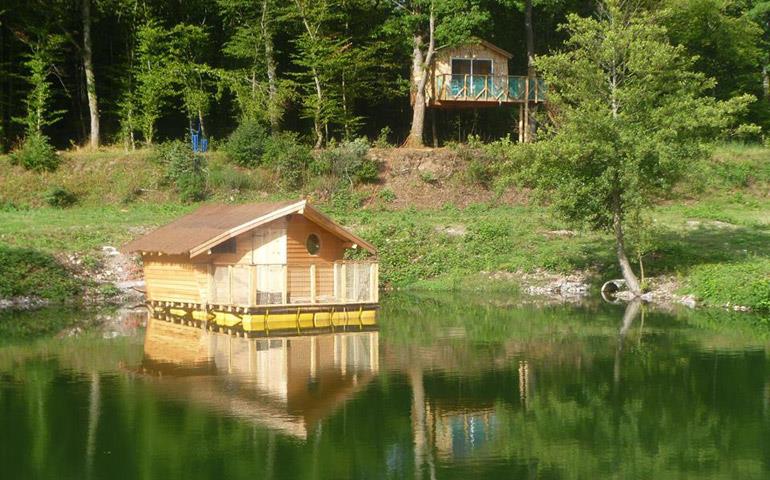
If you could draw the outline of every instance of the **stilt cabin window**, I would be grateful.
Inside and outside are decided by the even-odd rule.
[[[487,83],[489,78],[493,73],[493,63],[491,59],[467,59],[453,58],[451,61],[452,76],[451,81],[451,89],[452,95],[476,95],[482,91]]]

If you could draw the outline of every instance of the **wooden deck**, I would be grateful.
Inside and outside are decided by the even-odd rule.
[[[522,104],[528,101],[534,103],[541,103],[546,101],[546,88],[542,79],[529,79],[525,76],[491,75],[458,75],[446,74],[436,76],[433,88],[434,94],[431,98],[431,105],[436,107],[487,106],[502,104]]]
[[[217,305],[223,308],[236,307],[267,307],[274,308],[278,306],[354,304],[378,302],[378,266],[377,262],[353,261],[339,261],[332,263],[322,263],[305,265],[288,264],[232,265],[216,267],[210,273],[207,299],[210,305]]]

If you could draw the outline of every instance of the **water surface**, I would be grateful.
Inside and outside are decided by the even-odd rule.
[[[141,317],[115,318],[99,328],[105,313],[46,311],[0,318],[0,478],[112,479],[287,478],[394,478],[651,479],[770,479],[770,376],[768,318],[717,311],[664,313],[604,305],[524,307],[499,297],[476,302],[465,296],[392,295],[384,298],[378,331],[348,331],[312,336],[260,339],[233,338],[157,321],[146,324]]]

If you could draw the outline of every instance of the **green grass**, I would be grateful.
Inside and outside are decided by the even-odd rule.
[[[484,281],[483,271],[529,272],[540,270],[565,273],[581,270],[593,272],[596,282],[619,275],[609,235],[576,230],[557,219],[547,207],[531,204],[503,205],[479,204],[463,209],[448,205],[440,209],[391,209],[377,196],[369,204],[366,191],[339,191],[320,207],[379,247],[382,281],[390,286],[435,289],[511,291],[510,283]],[[770,149],[729,144],[718,148],[713,160],[693,167],[691,174],[672,198],[658,206],[653,213],[657,232],[651,253],[645,259],[646,275],[672,275],[680,278],[683,293],[693,294],[712,305],[731,303],[766,309],[766,283],[752,281],[770,277]],[[146,230],[172,220],[196,207],[179,203],[179,198],[157,183],[161,175],[142,153],[105,152],[88,156],[71,154],[63,168],[51,175],[9,170],[0,162],[0,245],[31,249],[46,253],[95,251],[106,245],[119,246]],[[241,171],[214,153],[210,158],[210,181],[215,201],[243,201],[278,197],[263,171]],[[45,191],[54,183],[80,193],[78,205],[67,209],[37,208]],[[131,198],[130,193],[139,187],[144,193]],[[284,196],[298,196],[298,192],[283,192]]]
[[[52,255],[28,248],[16,248],[0,245],[0,298],[9,298],[25,296],[32,296],[60,302],[75,299],[81,291],[81,286],[68,270],[61,265]]]
[[[734,305],[747,306],[757,309],[770,310],[770,258],[752,257],[743,261],[723,264],[703,264],[692,267],[686,280],[686,289],[693,292],[697,292],[699,297],[712,305]]]
[[[125,152],[121,150],[109,150],[93,153],[65,152],[62,165],[54,172],[32,172],[11,164],[8,155],[0,156],[0,209],[26,209],[46,206],[48,193],[55,188],[67,190],[75,195],[78,205],[89,207],[108,205],[135,205],[180,202],[180,195],[167,182],[163,167],[151,161],[152,153],[148,150]],[[222,201],[246,201],[265,197],[265,193],[276,195],[277,191],[275,179],[264,169],[249,170],[233,165],[220,153],[212,152],[207,154],[209,166],[207,185],[212,199]]]
[[[196,206],[169,203],[161,204],[139,204],[128,206],[112,205],[98,206],[80,206],[67,209],[42,208],[25,210],[12,210],[0,211],[0,244],[34,249],[49,253],[64,252],[87,252],[99,249],[105,245],[119,246],[148,229],[165,223],[191,210]]]

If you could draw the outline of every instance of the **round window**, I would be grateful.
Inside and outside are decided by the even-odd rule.
[[[310,234],[307,238],[306,243],[306,247],[309,254],[315,255],[319,252],[320,248],[320,240],[317,234]]]

